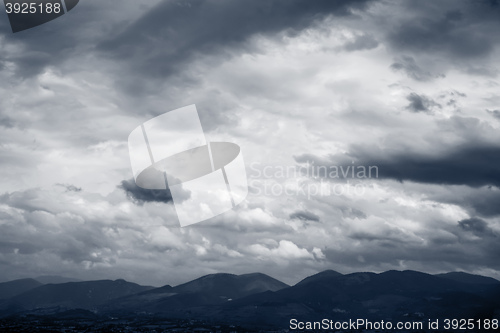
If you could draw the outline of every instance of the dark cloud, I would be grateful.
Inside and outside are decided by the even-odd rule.
[[[135,203],[141,205],[147,202],[159,202],[168,203],[173,201],[171,193],[169,189],[163,190],[154,190],[144,189],[136,185],[134,178],[127,180],[123,180],[118,187],[123,190],[124,190],[128,198]]]
[[[388,36],[388,41],[392,47],[398,50],[420,53],[442,53],[453,59],[469,59],[487,56],[492,52],[497,38],[488,32],[488,19],[484,20],[484,16],[478,16],[473,13],[469,13],[455,7],[460,6],[467,7],[471,4],[454,2],[444,4],[437,7],[427,3],[416,11],[417,15],[412,19],[406,19],[394,28]],[[490,6],[483,4],[474,8],[476,12],[481,10],[486,11]]]
[[[442,106],[435,102],[431,99],[423,95],[420,95],[415,93],[411,93],[407,96],[407,100],[411,103],[407,106],[407,109],[411,111],[416,113],[420,112],[424,112],[428,113],[431,112],[434,107],[442,108],[440,107]]]
[[[66,25],[62,27],[63,24],[68,24],[67,19],[68,14],[49,23],[15,34],[8,32],[3,35],[6,40],[19,48],[23,49],[21,53],[13,54],[5,53],[1,56],[2,60],[14,63],[16,74],[21,78],[28,78],[40,74],[48,66],[59,65],[62,59],[74,52],[74,39],[76,38],[74,28],[68,29]]]
[[[296,162],[314,161],[316,166],[347,166],[352,165],[369,167],[375,165],[378,169],[379,177],[394,179],[401,181],[411,181],[423,183],[454,185],[466,185],[474,187],[489,186],[500,187],[500,146],[488,145],[469,146],[450,148],[449,152],[438,155],[424,155],[411,151],[406,150],[396,151],[370,147],[352,146],[348,154],[331,156],[325,159],[309,154],[305,154],[295,157]]]
[[[493,78],[497,76],[499,72],[496,68],[478,66],[476,65],[467,65],[465,71],[468,75],[469,74],[477,76],[480,76]]]
[[[0,253],[14,253],[16,252],[22,254],[33,254],[42,250],[43,248],[42,246],[33,244],[32,242],[20,242],[4,241],[0,241]]]
[[[344,50],[349,51],[369,50],[372,49],[376,48],[379,44],[379,43],[373,36],[369,34],[364,34],[366,35],[361,35],[356,37],[354,41],[345,44],[344,46]]]
[[[311,212],[307,211],[297,211],[291,214],[290,215],[290,219],[297,219],[305,221],[310,221],[319,222],[320,219],[319,216]]]
[[[409,180],[417,182],[441,184],[463,185],[463,184],[476,187],[489,185],[500,186],[500,147],[496,146],[472,146],[457,149],[441,156],[436,157],[426,156],[420,156],[410,152],[406,153],[399,153],[385,159],[376,159],[365,161],[371,165],[377,165],[380,171],[380,177],[394,178],[402,181]]]
[[[458,222],[458,226],[462,229],[468,232],[471,232],[476,235],[482,237],[487,236],[491,236],[496,237],[496,235],[492,229],[488,226],[487,222],[481,219],[476,217],[472,217],[472,218],[462,220]]]
[[[444,185],[441,191],[434,191],[424,190],[425,195],[428,199],[438,202],[457,205],[468,211],[471,216],[492,217],[500,215],[500,150],[500,146],[487,138],[494,133],[495,129],[486,123],[474,118],[451,117],[450,119],[438,122],[438,128],[428,139],[429,149],[423,151],[416,146],[412,148],[406,143],[400,144],[391,144],[384,148],[377,145],[351,145],[348,149],[348,153],[331,155],[323,157],[316,156],[312,154],[304,154],[294,157],[298,163],[309,163],[317,167],[324,166],[328,169],[353,166],[377,167],[378,173],[378,178],[396,180],[402,182],[408,181],[416,183],[425,184]],[[455,143],[443,139],[450,138],[450,133],[460,139]],[[453,95],[462,96],[466,94],[454,91]],[[387,137],[384,142],[390,142],[391,138]]]
[[[82,2],[70,12],[42,25],[14,34],[7,19],[0,21],[0,37],[7,43],[16,48],[17,52],[3,52],[0,56],[0,63],[12,62],[16,74],[19,78],[26,79],[40,74],[49,66],[56,67],[61,73],[74,70],[83,63],[73,63],[66,68],[64,64],[84,54],[95,54],[95,45],[108,36],[110,31],[114,31],[123,25],[123,16],[130,16],[130,7],[135,7],[129,2],[121,4],[119,10],[116,4],[105,3]]]
[[[395,71],[403,71],[409,77],[415,80],[420,81],[428,81],[435,78],[440,77],[444,77],[444,74],[435,75],[430,72],[423,69],[418,65],[413,57],[409,56],[402,56],[393,63],[390,67]]]
[[[352,207],[342,207],[341,210],[342,214],[344,218],[348,218],[353,219],[353,218],[360,219],[366,219],[367,217],[367,215],[362,211],[356,208]]]
[[[499,120],[500,120],[500,110],[485,110],[495,118]]]
[[[0,117],[0,126],[7,128],[13,128],[15,125],[15,121],[9,117]]]
[[[69,184],[57,184],[55,185],[60,186],[66,188],[66,191],[75,192],[81,192],[82,190],[82,188],[81,187],[77,187],[73,185]]]
[[[500,201],[500,189],[492,186],[486,186],[478,188],[473,188],[461,186],[453,186],[442,193],[426,193],[427,197],[431,200],[444,203],[457,205],[467,210],[470,216],[491,217],[500,215],[500,205],[498,204]]]
[[[136,72],[149,77],[165,77],[182,69],[185,65],[196,57],[214,54],[219,56],[212,61],[220,61],[225,55],[229,56],[233,47],[249,50],[244,44],[250,36],[257,34],[272,34],[287,30],[291,34],[302,30],[328,15],[349,15],[351,7],[361,7],[368,1],[360,0],[348,0],[334,1],[322,0],[316,1],[298,0],[246,1],[242,2],[203,0],[191,0],[182,2],[172,1],[163,1],[148,13],[133,23],[119,34],[99,44],[99,49],[120,61],[127,61]],[[160,44],[165,46],[162,48],[154,47]]]
[[[390,244],[393,246],[404,244],[407,240],[404,233],[400,230],[394,229],[385,229],[383,234],[366,230],[367,231],[357,231],[350,234],[349,237],[354,240],[359,241],[363,241],[370,242],[374,241],[378,242],[382,244]]]
[[[500,193],[497,191],[493,191],[493,187],[487,187],[485,191],[474,195],[470,195],[467,200],[461,203],[462,207],[471,207],[471,212],[482,216],[489,217],[496,216],[500,215]]]

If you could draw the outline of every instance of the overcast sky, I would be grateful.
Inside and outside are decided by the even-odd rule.
[[[39,27],[13,34],[4,13],[0,13],[0,280],[54,274],[82,279],[123,279],[150,285],[178,284],[205,274],[263,272],[290,284],[326,268],[342,272],[415,269],[431,273],[460,270],[500,278],[500,33],[500,4],[496,1],[308,1],[235,1],[83,0],[70,13]],[[143,122],[162,113],[195,103],[208,139],[238,143],[246,163],[250,187],[248,199],[232,211],[196,225],[180,228],[169,194],[138,189],[132,178],[127,145],[128,134]],[[316,176],[305,171],[319,167],[330,169],[377,166],[378,178]],[[318,187],[338,189],[336,193],[317,193]],[[298,173],[279,174],[280,170],[300,169]]]

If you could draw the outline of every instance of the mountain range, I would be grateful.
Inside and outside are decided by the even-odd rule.
[[[359,272],[344,275],[330,269],[305,278],[297,284],[290,286],[267,275],[260,273],[237,275],[224,273],[207,275],[176,286],[166,285],[158,288],[140,285],[122,280],[109,280],[54,283],[43,283],[34,279],[24,279],[0,283],[0,317],[36,314],[62,315],[78,309],[91,311],[95,315],[116,317],[156,315],[166,318],[187,319],[193,318],[216,322],[243,325],[250,327],[273,327],[287,328],[290,318],[312,321],[327,318],[341,320],[364,318],[375,320],[422,320],[444,318],[500,318],[500,281],[487,277],[459,272],[433,275],[415,271],[389,271],[381,273]]]

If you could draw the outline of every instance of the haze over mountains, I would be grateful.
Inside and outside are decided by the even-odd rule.
[[[35,279],[24,279],[0,283],[0,316],[40,313],[58,316],[75,309],[89,310],[95,314],[115,317],[124,316],[159,315],[169,318],[204,319],[223,323],[284,328],[292,317],[305,320],[364,318],[383,320],[438,318],[453,316],[453,318],[498,318],[500,314],[500,281],[486,277],[458,272],[434,275],[413,271],[388,271],[380,274],[365,272],[344,275],[335,271],[329,270],[307,277],[292,287],[262,273],[236,275],[223,273],[207,275],[174,287],[167,285],[158,288],[140,285],[122,280],[105,280],[43,284]]]

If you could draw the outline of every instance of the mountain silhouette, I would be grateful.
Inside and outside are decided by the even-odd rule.
[[[34,279],[44,284],[57,284],[71,282],[81,282],[82,280],[71,278],[64,277],[56,275],[46,275],[42,276],[39,276]]]
[[[118,298],[150,289],[154,287],[141,286],[121,279],[116,281],[109,280],[105,280],[81,282],[71,282],[59,284],[49,284],[40,286],[18,295],[11,298],[4,306],[19,309],[31,310],[33,309],[58,307],[62,309],[73,309],[77,308],[84,309],[92,309],[101,304],[109,300]]]
[[[478,275],[469,274],[464,272],[449,272],[451,273],[438,274],[434,275],[436,276],[449,279],[452,280],[466,283],[477,284],[487,284],[492,285],[497,284],[500,282],[499,281],[490,277],[486,277]]]
[[[243,322],[258,322],[273,325],[284,325],[289,318],[300,318],[310,320],[334,317],[338,319],[360,318],[404,320],[412,317],[429,316],[429,318],[442,318],[446,316],[462,316],[474,318],[493,312],[500,307],[499,299],[493,296],[500,288],[500,282],[490,285],[465,283],[414,271],[390,271],[379,274],[371,273],[355,273],[344,275],[327,272],[322,272],[291,287],[275,292],[267,292],[248,296],[217,308],[208,309],[210,317],[239,318]]]
[[[189,282],[173,287],[168,285],[163,287],[150,290],[112,302],[108,303],[109,308],[118,309],[127,309],[131,310],[139,307],[143,310],[153,312],[175,311],[182,309],[193,307],[209,305],[220,304],[250,295],[268,291],[275,291],[290,287],[288,285],[271,277],[261,273],[257,273],[238,275],[221,273],[204,276]]]
[[[289,287],[288,285],[271,277],[261,273],[257,273],[238,275],[222,273],[203,276],[197,279],[177,286],[173,288],[173,292],[178,293],[192,293],[201,292],[210,293],[222,297],[230,299],[240,298],[248,295],[266,291],[277,291]]]
[[[341,276],[342,274],[333,270],[326,270],[324,271],[308,277],[296,284],[299,285],[303,285],[311,283],[316,283],[327,280],[330,278],[335,278]]]
[[[59,318],[80,318],[84,320],[103,320],[101,316],[108,318],[147,318],[154,316],[160,320],[197,320],[256,328],[286,328],[290,318],[311,321],[327,318],[342,320],[353,318],[399,321],[451,318],[491,318],[500,314],[500,281],[491,278],[463,273],[452,273],[433,275],[415,271],[389,271],[381,273],[362,272],[343,275],[330,269],[308,277],[293,286],[288,285],[264,274],[258,273],[239,275],[221,273],[208,275],[173,287],[169,285],[157,288],[142,286],[122,280],[109,280],[40,285],[21,293],[15,292],[11,297],[0,302],[0,316],[50,313],[53,321]],[[34,280],[23,280],[26,285],[40,283]],[[20,284],[19,280],[8,283]]]
[[[0,299],[5,299],[10,298],[42,285],[39,281],[33,279],[28,278],[24,279],[20,279],[7,282],[0,283]]]

